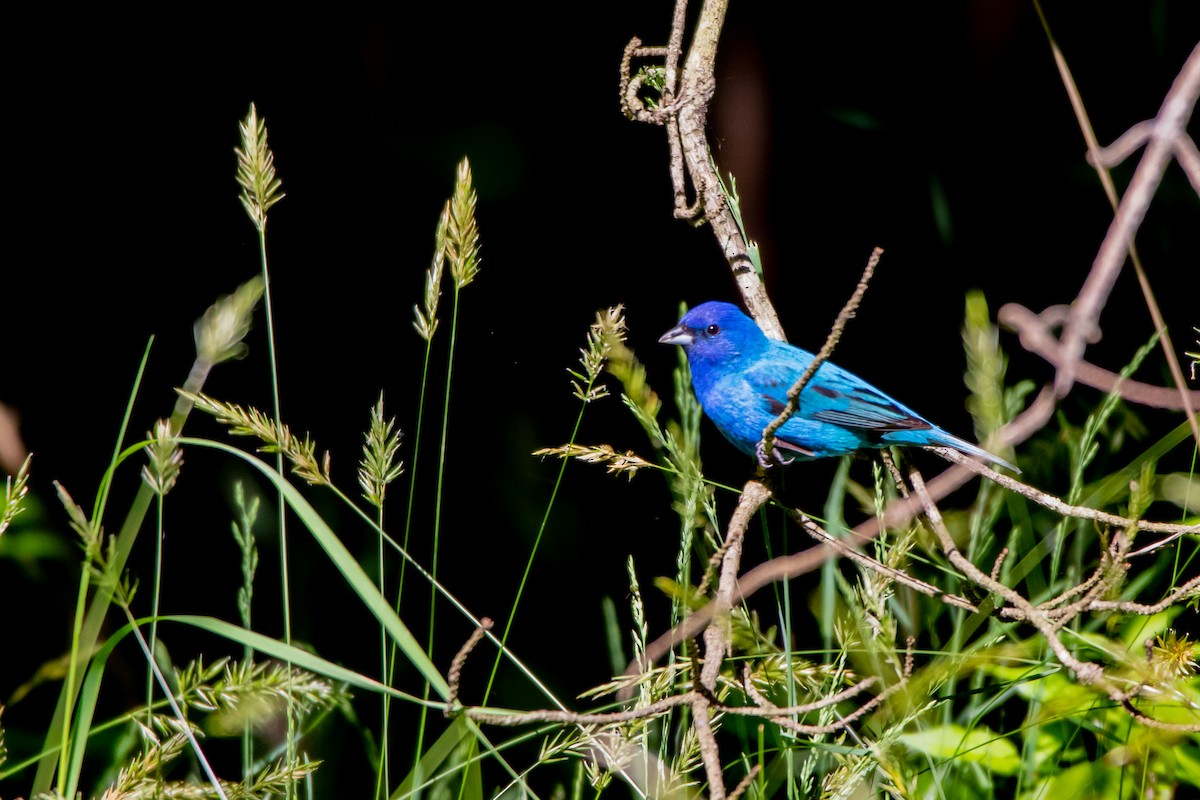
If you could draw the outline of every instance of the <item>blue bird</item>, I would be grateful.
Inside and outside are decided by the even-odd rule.
[[[660,343],[684,346],[692,374],[692,385],[703,409],[727,440],[744,452],[757,457],[765,467],[769,463],[761,451],[763,429],[782,412],[788,400],[787,393],[814,358],[813,354],[787,343],[766,338],[755,322],[730,303],[706,302],[688,311],[677,325],[659,339]],[[848,454],[863,449],[877,449],[892,445],[947,446],[1020,472],[1014,465],[936,426],[855,375],[831,363],[824,362],[801,393],[798,411],[777,431],[771,461],[782,463]]]

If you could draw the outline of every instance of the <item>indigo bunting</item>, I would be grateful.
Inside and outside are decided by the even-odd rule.
[[[947,446],[1020,472],[1015,466],[943,430],[853,374],[829,362],[823,363],[802,391],[798,411],[777,431],[770,460],[762,451],[763,429],[785,409],[788,391],[812,361],[813,354],[789,344],[767,338],[753,320],[729,302],[706,302],[688,311],[677,325],[658,339],[661,343],[684,346],[691,371],[693,386],[702,408],[727,440],[747,454],[756,456],[762,465],[842,455],[869,448],[879,449],[892,445]]]

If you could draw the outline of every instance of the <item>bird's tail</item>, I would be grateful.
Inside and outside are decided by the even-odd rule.
[[[936,443],[950,447],[966,454],[980,458],[1009,469],[1020,475],[1021,470],[1015,465],[977,446],[944,431],[938,431],[939,435],[935,439]]]

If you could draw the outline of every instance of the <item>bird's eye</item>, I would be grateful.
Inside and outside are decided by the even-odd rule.
[[[715,324],[710,324],[706,329],[707,335],[712,336],[717,335],[720,331],[720,327]]]

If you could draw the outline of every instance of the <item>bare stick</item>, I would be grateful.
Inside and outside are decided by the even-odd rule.
[[[1097,329],[1098,319],[1123,263],[1126,252],[1130,254],[1153,321],[1162,338],[1162,346],[1176,384],[1182,392],[1186,384],[1161,314],[1134,248],[1134,239],[1168,163],[1177,150],[1177,142],[1186,135],[1186,128],[1200,92],[1200,44],[1196,45],[1170,88],[1152,125],[1146,149],[1123,198],[1118,205],[1111,179],[1102,167],[1097,168],[1110,200],[1115,205],[1115,215],[1086,280],[1072,307],[1063,334],[1063,361],[1055,377],[1055,395],[1063,398],[1075,380],[1077,365],[1081,361],[1086,339]],[[1054,57],[1094,162],[1103,163],[1099,146],[1064,56],[1051,35],[1040,6],[1035,2]],[[1183,402],[1196,442],[1200,446],[1200,424],[1194,418],[1194,406],[1185,395]]]
[[[938,587],[910,576],[904,571],[888,566],[869,556],[842,540],[833,536],[818,525],[810,518],[801,512],[793,510],[790,515],[801,527],[818,541],[838,551],[839,554],[918,592],[937,599],[949,605],[964,609],[972,613],[979,613],[979,608],[964,598],[946,593]]]
[[[644,116],[644,104],[636,100],[636,90],[631,97],[628,58],[622,61],[621,103],[631,118],[663,124],[667,127],[676,218],[710,225],[729,264],[746,306],[766,335],[773,339],[785,340],[784,331],[749,255],[749,247],[726,200],[707,138],[708,106],[716,87],[714,73],[718,42],[729,0],[704,0],[683,65],[676,78],[675,70],[682,44],[686,0],[677,0],[673,17],[671,43],[667,46],[663,103],[657,114],[650,110],[651,119]],[[696,196],[693,204],[688,202],[688,183]],[[627,50],[631,58],[649,50]]]
[[[1079,382],[1105,392],[1110,392],[1117,388],[1122,398],[1128,401],[1152,407],[1173,409],[1184,408],[1185,401],[1193,408],[1200,407],[1200,392],[1155,386],[1127,379],[1122,381],[1118,374],[1081,360],[1078,364],[1076,378]],[[1019,304],[1011,303],[1002,306],[997,315],[998,323],[1016,331],[1023,348],[1041,357],[1057,368],[1065,363],[1060,343],[1052,334],[1050,328],[1052,321],[1045,312],[1039,315]]]
[[[914,469],[909,472],[909,479],[922,504],[947,559],[973,583],[1001,597],[1024,614],[1024,620],[1035,627],[1043,636],[1062,664],[1075,672],[1078,681],[1086,686],[1100,683],[1104,677],[1102,668],[1098,664],[1079,660],[1070,652],[1058,637],[1055,626],[1044,614],[1018,593],[998,581],[993,580],[979,569],[959,551],[944,523],[936,504],[929,495],[919,472]]]
[[[1195,191],[1200,195],[1200,151],[1194,141],[1190,137],[1181,135],[1176,141],[1174,153],[1177,161],[1183,169]]]
[[[728,796],[728,800],[737,800],[749,787],[758,775],[761,770],[761,764],[755,764],[745,776]]]
[[[854,316],[876,267],[884,251],[879,247],[874,247],[861,278],[851,296],[838,315],[825,341],[820,350],[792,387],[787,392],[788,402],[778,416],[767,425],[762,434],[762,451],[769,460],[773,453],[775,433],[798,411],[800,394],[821,366],[832,354],[838,343],[846,325]]]
[[[446,700],[446,714],[450,716],[452,707],[456,705],[463,667],[469,655],[486,634],[495,625],[489,617],[482,617],[479,624],[453,659],[447,675],[447,680],[449,687]]]
[[[950,448],[937,446],[924,448],[936,453],[947,460],[966,467],[1004,487],[1044,507],[1064,516],[1092,520],[1124,529],[1129,528],[1174,534],[1200,533],[1200,525],[1186,525],[1127,518],[1090,508],[1068,504],[1056,497],[993,470],[989,467]]]

